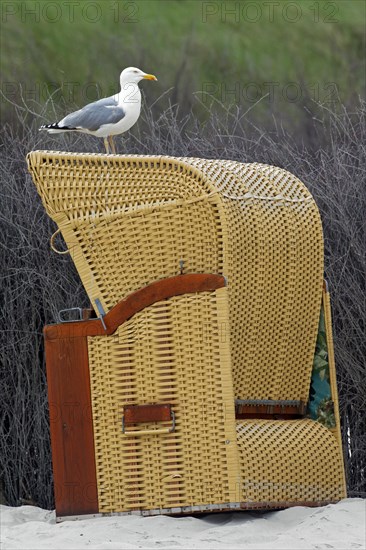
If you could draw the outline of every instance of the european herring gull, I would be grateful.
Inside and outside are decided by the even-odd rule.
[[[68,131],[75,131],[85,133],[104,138],[104,142],[107,154],[109,151],[109,145],[114,155],[116,151],[113,139],[114,135],[121,134],[130,129],[137,121],[139,117],[141,108],[141,94],[138,84],[142,79],[153,80],[158,80],[154,75],[145,73],[140,69],[133,67],[128,67],[121,72],[120,77],[120,84],[121,88],[120,92],[112,96],[98,100],[87,105],[79,110],[69,114],[57,123],[49,124],[41,126],[40,130],[45,130],[51,133],[58,133]]]

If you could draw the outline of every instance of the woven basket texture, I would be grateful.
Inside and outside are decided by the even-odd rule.
[[[318,210],[310,194],[300,181],[287,171],[265,165],[195,159],[179,159],[156,157],[119,157],[100,155],[74,155],[63,153],[34,152],[27,158],[37,186],[48,213],[60,227],[83,283],[93,304],[97,297],[107,311],[130,293],[154,281],[179,274],[182,259],[184,273],[217,273],[225,275],[229,281],[230,332],[235,394],[237,399],[307,400],[319,317],[323,274],[323,251],[322,230]]]
[[[228,283],[226,289],[177,297],[151,305],[122,325],[114,336],[88,338],[100,510],[104,512],[176,508],[241,502],[270,503],[333,501],[346,496],[337,408],[337,429],[332,431],[311,420],[278,421],[272,420],[239,420],[235,426],[234,400],[308,400],[309,390],[322,296],[323,274],[323,235],[318,208],[304,184],[288,171],[268,165],[190,158],[96,155],[36,151],[28,154],[28,165],[47,212],[58,225],[92,303],[99,300],[106,312],[129,294],[157,280],[183,273],[212,273],[225,275]],[[120,412],[123,404],[170,403],[176,410],[177,428],[175,433],[127,438],[120,433]],[[332,394],[337,404],[334,363],[332,363]]]

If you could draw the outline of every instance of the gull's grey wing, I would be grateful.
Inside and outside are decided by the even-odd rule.
[[[58,124],[59,127],[65,127],[72,129],[83,128],[91,131],[95,131],[105,124],[115,124],[125,117],[126,114],[124,109],[118,105],[113,96],[107,98],[101,99],[87,105],[81,109],[68,115],[61,120]]]

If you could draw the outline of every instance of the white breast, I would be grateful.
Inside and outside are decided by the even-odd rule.
[[[104,124],[94,133],[99,137],[105,137],[109,135],[117,135],[125,132],[131,128],[137,121],[140,115],[141,107],[141,93],[137,84],[133,83],[126,83],[122,88],[120,93],[115,95],[114,98],[126,113],[124,118],[116,124]]]

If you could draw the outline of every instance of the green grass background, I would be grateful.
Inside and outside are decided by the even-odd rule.
[[[217,1],[207,2],[196,0],[140,0],[60,1],[57,8],[54,1],[1,2],[2,27],[1,38],[1,86],[3,93],[13,99],[21,93],[42,104],[56,87],[60,87],[66,103],[79,105],[117,91],[119,73],[126,66],[135,65],[158,76],[158,84],[143,83],[151,102],[165,91],[173,87],[173,101],[179,102],[183,111],[195,104],[195,92],[211,89],[213,96],[225,103],[252,104],[260,91],[268,92],[268,82],[275,83],[275,100],[289,105],[286,88],[289,82],[296,82],[297,89],[288,90],[292,99],[309,96],[322,102],[333,99],[337,92],[344,103],[350,105],[365,93],[365,3],[361,0],[298,0],[291,2],[280,0],[272,1],[273,19],[265,1]],[[256,90],[248,103],[249,83],[256,83]],[[3,114],[7,115],[11,106],[2,98]]]

